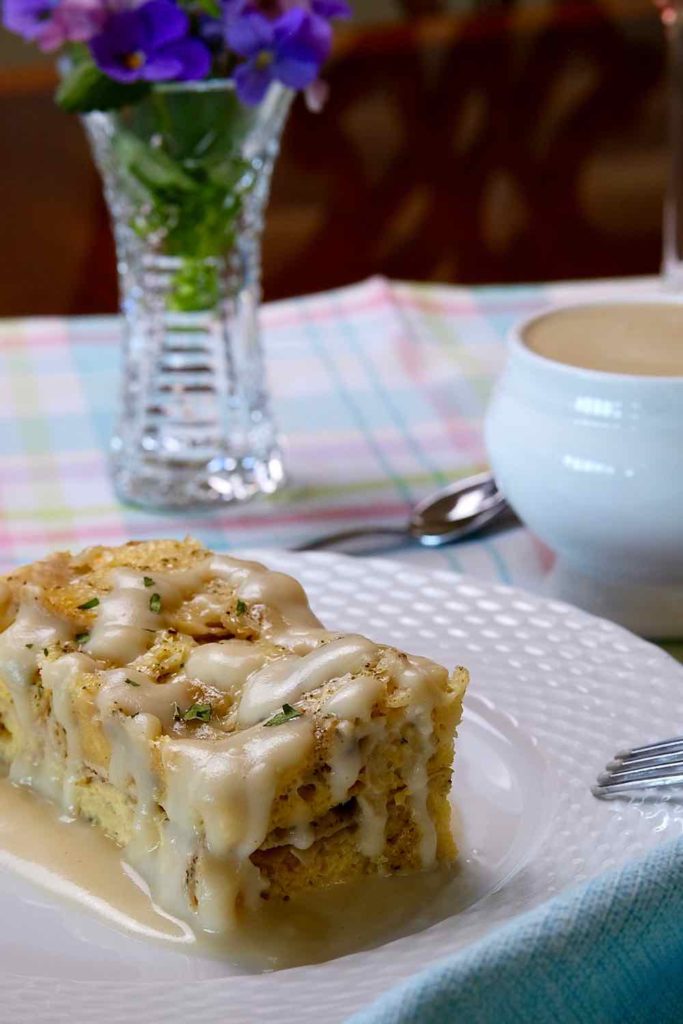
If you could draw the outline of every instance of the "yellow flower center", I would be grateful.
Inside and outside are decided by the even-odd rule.
[[[273,60],[273,54],[267,50],[262,50],[257,56],[255,61],[256,67],[260,70],[264,70],[272,64]]]
[[[140,51],[136,51],[125,56],[124,63],[127,68],[131,70],[137,70],[145,64],[145,55]]]

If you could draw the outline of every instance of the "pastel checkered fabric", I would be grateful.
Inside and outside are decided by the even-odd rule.
[[[153,514],[121,506],[114,497],[107,474],[105,455],[116,403],[120,326],[116,318],[23,320],[0,324],[0,569],[35,559],[51,549],[191,533],[215,549],[266,546],[288,547],[319,534],[366,524],[404,524],[413,503],[434,489],[486,466],[481,427],[488,396],[504,361],[504,335],[514,322],[557,302],[648,292],[655,284],[646,280],[534,287],[469,289],[398,284],[375,278],[356,287],[267,306],[263,312],[266,353],[276,415],[284,437],[290,485],[273,499],[199,515]],[[435,966],[358,1015],[354,1024],[445,1024],[452,1021],[599,1022],[680,1021],[683,892],[680,842],[533,912],[447,963]],[[535,588],[547,568],[547,554],[522,527],[438,551],[427,551],[407,542],[391,551],[392,556]]]
[[[262,546],[288,546],[325,532],[366,524],[402,524],[415,500],[457,477],[481,469],[486,462],[480,425],[492,384],[504,361],[504,335],[513,322],[557,301],[626,293],[653,287],[648,281],[533,287],[471,289],[400,284],[374,279],[355,287],[266,306],[263,311],[266,353],[276,415],[284,438],[290,485],[275,499],[203,514],[182,515],[152,514],[124,507],[116,501],[107,475],[106,450],[116,403],[120,328],[117,318],[16,320],[0,323],[0,568],[35,559],[52,549],[190,533],[217,549]],[[519,529],[437,552],[421,551],[408,542],[392,555],[501,580],[531,584],[543,569],[543,553],[525,531]]]

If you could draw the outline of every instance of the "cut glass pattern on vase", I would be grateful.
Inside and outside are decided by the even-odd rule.
[[[259,108],[241,106],[229,82],[218,81],[189,85],[157,86],[141,104],[119,111],[88,114],[84,121],[104,183],[116,240],[124,334],[120,407],[110,449],[115,490],[123,500],[144,506],[178,508],[242,500],[259,493],[273,493],[285,478],[269,404],[258,326],[260,291],[260,241],[271,176],[292,95],[274,86]]]

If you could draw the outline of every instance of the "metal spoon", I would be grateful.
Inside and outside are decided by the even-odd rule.
[[[458,541],[477,532],[510,514],[511,510],[490,471],[455,482],[416,504],[405,527],[373,526],[355,528],[319,537],[295,547],[297,551],[310,551],[332,546],[351,540],[376,536],[402,538],[411,537],[426,547],[435,547]]]

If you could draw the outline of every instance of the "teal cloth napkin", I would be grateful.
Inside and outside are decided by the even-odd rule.
[[[524,915],[449,960],[436,965],[396,988],[350,1019],[347,1024],[557,1024],[663,1024],[683,1022],[683,839],[662,845],[643,857],[554,899]]]

